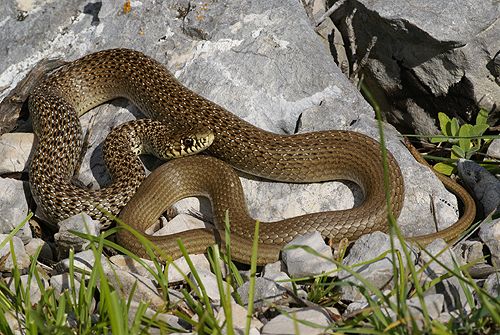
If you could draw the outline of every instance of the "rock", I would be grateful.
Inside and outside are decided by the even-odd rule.
[[[104,271],[111,286],[125,299],[132,299],[133,301],[147,303],[152,308],[156,310],[160,310],[165,307],[166,302],[159,293],[155,283],[151,280],[145,277],[115,268],[111,271]]]
[[[500,296],[500,275],[497,273],[491,273],[485,281],[483,287],[490,296],[494,298],[499,298]]]
[[[38,259],[41,260],[54,260],[54,256],[51,248],[49,244],[43,240],[39,238],[33,238],[29,243],[25,245],[25,249],[28,255],[30,256],[34,256],[38,249],[40,247],[40,251]]]
[[[172,206],[172,210],[178,215],[186,214],[192,217],[198,218],[202,218],[206,225],[209,222],[213,222],[212,207],[211,203],[209,199],[204,197],[189,197],[181,200],[177,202]]]
[[[246,326],[247,318],[247,309],[233,302],[230,306],[231,310],[231,315],[233,328],[236,334],[244,334],[244,330]],[[261,321],[252,316],[250,323],[250,334],[261,334],[258,330],[262,328],[263,325]],[[226,322],[226,315],[223,309],[221,307],[216,316],[216,318],[219,322],[220,326]],[[226,323],[226,327],[228,326]]]
[[[494,139],[490,144],[488,147],[487,154],[488,155],[492,157],[496,157],[498,161],[499,158],[500,160],[500,140],[498,139]],[[497,54],[496,60],[497,59],[498,59],[500,63],[500,58]]]
[[[429,317],[433,320],[438,318],[443,310],[445,297],[441,294],[432,294],[424,297],[424,302],[428,312]],[[418,297],[414,297],[407,300],[409,311],[416,320],[421,322],[420,325],[423,326],[423,320],[424,318],[422,310],[422,305]]]
[[[184,281],[186,276],[188,276],[191,272],[189,266],[184,257],[180,258],[175,260],[174,259],[173,264],[168,264],[167,274],[170,283]],[[194,266],[197,270],[203,270],[210,271],[210,264],[208,260],[205,255],[190,255],[190,258]]]
[[[496,272],[499,272],[499,269],[486,263],[482,263],[475,265],[468,269],[467,271],[472,278],[477,279],[485,279],[490,275]]]
[[[479,236],[489,249],[491,256],[491,260],[492,264],[496,267],[500,267],[500,217],[490,222],[484,222],[481,226],[479,232]]]
[[[20,291],[27,292],[29,286],[29,300],[32,307],[39,302],[41,298],[41,290],[36,278],[28,275],[21,275],[20,280],[21,288],[16,288],[14,277],[6,278],[6,283],[11,292],[15,293]],[[44,289],[44,291],[47,287],[47,282],[44,278],[40,278],[40,282]]]
[[[182,293],[179,291],[173,289],[169,289],[168,294],[168,299],[171,304],[176,305],[180,304],[183,300],[184,302],[184,297]]]
[[[28,214],[28,205],[25,193],[25,189],[28,187],[27,184],[21,181],[8,178],[0,178],[0,190],[2,190],[0,197],[0,233],[7,234],[11,232],[16,227],[22,223],[26,218]],[[26,243],[32,238],[32,234],[29,225],[25,224],[16,235]]]
[[[451,321],[452,320],[456,319],[458,317],[455,315],[453,315],[449,312],[442,312],[438,318],[436,319],[437,321],[442,323],[445,324]]]
[[[329,246],[325,244],[324,240],[319,232],[312,232],[295,238],[285,246],[282,252],[283,261],[286,265],[288,275],[293,278],[312,276],[318,275],[324,273],[330,273],[330,277],[335,275],[335,273],[331,273],[336,270],[336,265],[332,262],[333,258],[332,250]],[[313,254],[302,248],[287,249],[293,246],[306,246],[317,252],[320,256]]]
[[[280,261],[276,261],[278,262],[270,263],[266,264],[263,269],[262,272],[262,273],[264,277],[268,277],[282,272],[282,262]]]
[[[197,273],[201,281],[207,295],[211,300],[219,304],[221,299],[221,292],[219,292],[219,289],[216,276],[212,272],[204,270],[198,270]],[[224,290],[223,294],[226,296],[229,291],[229,295],[233,290],[231,286],[226,282],[222,279],[222,285]],[[189,278],[198,288],[201,291],[200,285],[193,274],[191,272]],[[232,297],[229,298],[232,299]]]
[[[466,240],[461,242],[460,242],[452,249],[454,253],[462,258],[466,264],[471,263],[484,263],[485,261],[483,251],[483,243],[479,241],[470,241]]]
[[[485,256],[483,252],[484,243],[480,241],[470,241],[466,240],[460,242],[452,249],[454,253],[462,259],[463,259],[464,264],[471,265],[466,270],[472,278],[479,279],[483,279],[487,277],[490,273],[494,272],[494,268],[487,264]]]
[[[421,258],[422,262],[426,263],[427,269],[431,271],[428,272],[438,276],[448,273],[448,270],[436,261],[432,259],[432,257],[436,258],[440,263],[444,264],[448,268],[452,269],[462,266],[463,260],[456,256],[455,254],[448,244],[442,239],[437,239],[425,247],[425,249],[422,253]]]
[[[74,254],[73,261],[74,268],[90,272],[94,267],[95,261],[96,263],[95,255],[93,250],[86,250]],[[70,265],[70,258],[65,258],[55,265],[56,271],[60,272],[64,272],[69,271]],[[108,265],[101,258],[101,264],[104,266]]]
[[[196,18],[201,7],[166,3],[146,3],[132,8],[130,15],[122,13],[123,4],[116,0],[104,3],[89,14],[84,1],[73,0],[66,6],[53,6],[47,11],[44,3],[34,3],[27,13],[29,18],[20,23],[13,19],[15,8],[0,12],[0,22],[4,22],[3,30],[10,33],[0,39],[6,50],[16,50],[0,55],[0,85],[6,89],[0,95],[1,100],[35,63],[45,57],[61,56],[68,61],[101,48],[126,47],[144,51],[170,68],[178,78],[190,88],[211,99],[252,123],[267,130],[288,134],[316,130],[322,127],[358,130],[377,135],[377,126],[373,119],[373,111],[356,89],[335,66],[329,51],[317,37],[300,3],[289,0],[285,2],[274,0],[263,5],[252,2],[238,3],[212,3],[202,10],[203,21]],[[362,195],[353,185],[338,182],[310,185],[266,183],[244,178],[244,187],[251,213],[254,218],[266,221],[317,211],[349,208],[361,201]],[[408,165],[421,170],[399,142],[399,135],[393,130],[386,133],[390,151],[394,153],[403,170],[408,191],[400,222],[409,233],[420,234],[434,228],[433,216],[429,210],[429,193],[451,204],[454,199],[433,179],[425,186],[422,181],[412,177]],[[87,152],[80,175],[82,182],[95,188],[108,182],[108,177],[103,168],[100,151],[100,134],[137,114],[137,110],[121,99],[100,107],[83,118],[84,125],[94,116],[89,141],[92,148]],[[125,40],[120,37],[125,26],[131,36],[142,36]],[[455,218],[439,218],[444,227],[454,222]],[[65,19],[70,13],[75,15],[72,19]],[[17,45],[19,40],[26,41],[22,46]],[[146,12],[148,20],[140,19]],[[417,220],[414,211],[420,214]]]
[[[19,335],[26,334],[26,327],[24,326],[26,323],[26,318],[23,314],[15,312],[15,311],[8,310],[4,312],[4,316],[6,321],[9,328],[12,332],[12,334]]]
[[[359,55],[357,61],[367,53],[367,47],[374,36],[377,38],[375,46],[370,50],[370,56],[363,68],[364,81],[384,111],[390,111],[386,117],[402,129],[414,129],[421,134],[434,134],[437,130],[434,122],[426,121],[436,115],[438,111],[445,112],[451,116],[458,112],[463,119],[472,124],[473,119],[480,107],[490,110],[498,110],[500,88],[494,80],[498,75],[492,66],[493,59],[500,47],[498,36],[500,25],[497,19],[499,15],[499,8],[496,3],[484,2],[479,5],[471,0],[464,1],[457,7],[453,2],[437,2],[430,0],[420,1],[418,5],[410,2],[357,0],[345,2],[332,16],[333,21],[343,34],[345,41],[348,36],[355,53]],[[353,17],[349,21],[344,18],[349,15]]]
[[[0,258],[3,262],[0,262],[0,271],[12,271],[14,267],[11,251],[10,245],[12,240],[13,247],[13,251],[15,255],[17,268],[20,270],[27,269],[30,265],[30,259],[26,251],[23,243],[21,239],[16,236],[13,236],[10,241],[5,241],[10,238],[8,234],[0,234],[0,245],[5,242],[7,243],[0,249]]]
[[[424,297],[423,298],[428,314],[431,320],[439,319],[442,313],[444,304],[444,296],[441,294],[431,294]],[[424,319],[422,305],[418,297],[414,297],[406,300],[409,312],[415,320],[420,330],[424,325]],[[357,301],[348,305],[345,312],[347,314],[351,314],[366,308],[370,308],[368,302],[364,301]],[[398,320],[400,317],[394,310],[390,308],[384,303],[381,309],[394,321]],[[397,305],[397,302],[395,296],[390,297],[392,304]],[[383,294],[391,294],[387,292]],[[376,301],[378,299],[374,297]]]
[[[62,255],[67,254],[69,249],[72,249],[76,252],[86,249],[90,243],[88,239],[80,238],[70,231],[74,231],[94,236],[98,236],[100,231],[100,225],[99,221],[93,219],[85,213],[81,213],[68,218],[58,223],[59,228],[59,232],[53,236]]]
[[[435,320],[439,318],[443,310],[444,303],[444,299],[443,295],[439,294],[431,294],[433,295],[428,295],[423,298],[429,316],[431,320]],[[409,312],[412,316],[416,322],[418,328],[422,329],[425,324],[425,318],[424,318],[422,305],[418,297],[414,297],[407,300],[408,308]],[[393,310],[388,310],[391,317],[395,322],[399,317]]]
[[[34,133],[7,133],[0,136],[0,157],[3,157],[0,161],[0,174],[25,171],[27,167],[34,139]]]
[[[286,313],[289,315],[282,314],[274,318],[264,325],[261,334],[266,335],[276,334],[283,335],[306,334],[311,335],[324,333],[333,321],[329,318],[327,314],[319,310],[311,308],[304,308],[302,309],[292,309]],[[305,321],[314,325],[314,327],[300,322],[301,321]]]
[[[287,289],[291,290],[292,286],[290,282],[290,279],[284,272],[266,277],[259,277],[255,279],[254,298],[254,307],[259,308],[270,304],[283,298],[287,291]],[[249,291],[250,283],[246,282],[236,290],[239,295],[243,304],[247,307],[249,300]]]
[[[472,190],[473,195],[479,205],[479,208],[482,209],[482,213],[485,217],[492,213],[494,214],[500,214],[500,180],[499,180],[487,170],[475,162],[468,160],[461,160],[458,161],[457,166],[459,175],[469,190]]]
[[[159,313],[151,308],[147,308],[144,312],[144,317],[151,319],[164,323],[175,329],[183,329],[187,331],[191,330],[192,326],[188,323],[182,319],[177,316],[171,314],[163,313]],[[137,313],[139,307],[139,303],[135,301],[131,301],[128,314],[129,320],[129,324],[132,325],[135,317]],[[151,328],[147,330],[147,334],[151,334],[158,330],[157,328]],[[162,332],[157,334],[163,334]]]
[[[349,253],[343,262],[345,266],[348,266],[377,288],[392,288],[393,267],[391,255],[389,251],[391,247],[389,236],[379,231],[363,236],[354,243]],[[342,297],[343,300],[352,301],[364,300],[361,292],[353,285],[341,287]],[[347,281],[357,285],[363,285],[360,281],[353,276],[348,272],[343,270],[338,273],[338,277],[340,281]],[[365,264],[361,266],[353,267],[354,264],[370,261],[380,256],[383,252],[387,252],[386,256],[379,260],[369,264]],[[402,247],[398,240],[394,240],[395,250],[399,250],[404,258]],[[409,248],[411,260],[413,263],[416,258],[415,253]],[[402,264],[406,264],[405,259]]]
[[[148,259],[141,259],[145,264],[145,266],[131,258],[125,255],[115,255],[108,258],[114,265],[118,266],[121,270],[137,274],[143,277],[149,278],[151,280],[155,280],[154,275],[149,271],[153,271],[153,273],[157,273],[157,270],[154,264],[154,262]],[[148,268],[144,267],[147,266]]]
[[[61,295],[66,291],[70,292],[70,296],[75,297],[76,301],[72,302],[78,304],[80,297],[79,293],[80,289],[80,283],[81,283],[79,278],[71,278],[69,272],[64,273],[58,274],[51,276],[50,281],[50,287],[54,289],[56,296],[57,297]],[[91,302],[89,307],[88,305],[88,310],[94,310],[97,302],[93,297]]]
[[[347,318],[352,314],[365,308],[369,305],[368,304],[366,300],[362,300],[358,301],[354,301],[350,303],[349,304],[344,312],[344,316]],[[373,296],[374,300],[377,300],[377,298]]]
[[[439,238],[424,248],[428,252],[422,251],[421,260],[426,268],[421,279],[421,284],[422,288],[426,284],[439,277],[448,273],[446,269],[431,258],[430,254],[441,263],[450,269],[458,272],[458,268],[462,265],[463,261],[454,254],[445,241]],[[436,293],[443,295],[445,303],[445,311],[451,311],[460,308],[471,308],[468,304],[467,298],[461,283],[455,276],[437,281],[435,285],[431,287],[424,292],[424,296],[432,295]]]
[[[101,255],[101,264],[103,272],[106,276],[109,283],[115,290],[119,292],[121,296],[127,299],[134,293],[132,297],[133,301],[149,303],[149,306],[155,309],[161,309],[165,303],[164,299],[160,296],[155,284],[151,279],[126,271],[121,270],[118,266],[113,265],[107,258]],[[80,269],[90,272],[94,270],[96,261],[95,256],[92,250],[87,250],[75,254],[74,257],[75,276],[80,280],[88,277],[84,277],[75,269]],[[54,267],[59,271],[69,271],[70,259],[64,259]],[[65,277],[64,276],[57,280],[62,281],[63,289]]]
[[[163,227],[159,230],[154,233],[155,236],[166,235],[172,234],[188,230],[202,228],[213,228],[213,226],[207,224],[203,221],[199,219],[189,215],[185,214],[179,214],[171,220]]]

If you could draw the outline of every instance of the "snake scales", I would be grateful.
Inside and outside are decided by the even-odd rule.
[[[172,127],[188,125],[210,130],[215,136],[207,152],[241,171],[276,181],[305,183],[338,179],[351,180],[361,186],[365,196],[364,202],[354,209],[309,214],[270,224],[261,224],[260,235],[259,264],[277,259],[281,246],[295,236],[313,230],[335,240],[342,238],[353,240],[364,234],[377,230],[386,231],[388,227],[382,163],[379,143],[360,133],[345,131],[324,131],[292,135],[279,135],[257,128],[183,86],[159,63],[139,52],[125,49],[114,49],[91,54],[68,64],[55,73],[33,91],[29,103],[34,129],[38,142],[30,169],[30,183],[35,200],[52,222],[83,211],[106,224],[107,220],[96,207],[100,206],[116,216],[137,190],[133,199],[123,211],[121,217],[126,223],[142,232],[153,216],[159,214],[165,208],[165,204],[190,195],[209,195],[215,205],[214,216],[219,232],[223,231],[224,211],[229,208],[233,256],[235,260],[248,261],[254,221],[248,215],[244,204],[231,203],[242,196],[227,195],[232,191],[242,192],[238,182],[226,183],[231,172],[220,161],[207,157],[181,158],[166,165],[165,172],[155,172],[138,188],[144,178],[143,168],[129,156],[113,157],[123,164],[120,178],[114,180],[111,186],[99,191],[91,191],[72,185],[71,179],[80,157],[83,136],[78,117],[95,106],[117,97],[129,98],[150,119],[162,121],[153,132],[163,132],[163,122]],[[389,184],[392,214],[397,218],[403,205],[404,187],[401,171],[392,155],[388,153]],[[207,245],[219,238],[207,230],[198,230],[179,234],[190,250],[204,251]],[[469,210],[456,224],[444,231],[416,238],[425,243],[436,237],[453,239],[468,226],[475,215]],[[175,241],[170,238],[149,236],[157,245],[175,257],[179,255]],[[144,256],[144,249],[125,231],[118,234],[119,243]],[[466,192],[459,194],[470,208],[470,200]],[[125,170],[125,165],[132,165],[132,170]],[[197,165],[201,160],[205,165]]]

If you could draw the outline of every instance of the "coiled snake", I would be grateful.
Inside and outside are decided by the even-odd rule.
[[[167,203],[191,195],[208,195],[214,203],[214,219],[219,232],[223,232],[224,213],[228,208],[231,221],[231,236],[235,260],[248,261],[254,221],[248,215],[244,204],[231,202],[242,197],[231,195],[232,189],[241,192],[238,180],[226,182],[232,172],[219,161],[209,157],[182,158],[165,165],[166,172],[156,172],[137,190],[144,177],[142,166],[130,156],[111,150],[110,159],[118,161],[120,177],[102,191],[89,191],[73,185],[71,179],[80,156],[83,136],[78,117],[95,106],[117,97],[129,98],[148,118],[162,122],[147,121],[139,128],[151,133],[161,133],[171,127],[190,128],[205,129],[214,134],[213,142],[206,151],[211,155],[244,172],[276,181],[305,183],[341,179],[354,181],[361,186],[365,196],[364,202],[354,209],[309,214],[273,223],[261,223],[259,264],[277,259],[281,246],[297,235],[316,230],[324,236],[337,240],[341,238],[352,240],[375,230],[388,231],[382,158],[379,143],[360,133],[345,131],[324,131],[291,135],[279,135],[257,128],[183,86],[161,64],[139,52],[125,49],[112,49],[91,54],[68,64],[55,73],[33,91],[29,103],[34,129],[38,142],[30,169],[30,181],[33,194],[37,203],[53,222],[83,211],[107,224],[107,220],[97,206],[117,215],[136,191],[134,199],[123,211],[121,218],[142,233],[151,217],[162,212]],[[404,189],[402,173],[390,152],[387,157],[392,215],[397,218],[403,205]],[[198,230],[180,234],[188,249],[203,252],[205,247],[216,239],[213,232]],[[470,212],[447,230],[414,239],[425,242],[436,237],[453,239],[469,225]],[[183,144],[176,151],[184,150],[186,143],[199,145],[192,151],[203,150],[212,139],[188,137],[189,142],[180,134],[174,142]],[[168,253],[178,257],[175,240],[164,237],[148,237]],[[117,236],[120,243],[141,255],[146,255],[137,241],[124,231]]]

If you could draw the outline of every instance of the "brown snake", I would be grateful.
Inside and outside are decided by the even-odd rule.
[[[245,262],[249,261],[254,222],[248,215],[244,203],[232,203],[241,195],[230,195],[232,190],[241,193],[241,187],[236,179],[228,184],[227,180],[234,172],[219,161],[208,157],[182,158],[169,163],[160,171],[156,171],[137,189],[144,177],[144,171],[123,172],[132,179],[123,178],[101,191],[90,191],[74,186],[71,181],[82,147],[82,132],[78,117],[93,107],[117,97],[124,97],[132,101],[149,118],[167,123],[172,127],[189,127],[208,129],[216,136],[207,152],[241,171],[276,181],[305,183],[340,179],[354,181],[362,188],[365,198],[361,205],[352,209],[309,214],[272,223],[262,223],[260,230],[259,264],[277,259],[282,245],[297,235],[316,230],[326,237],[336,240],[343,238],[354,240],[362,235],[376,230],[388,231],[387,214],[384,192],[384,174],[379,143],[360,133],[345,131],[324,131],[290,135],[279,135],[257,128],[183,86],[161,64],[139,52],[125,49],[114,49],[91,54],[68,64],[52,75],[32,93],[29,105],[38,142],[30,169],[30,181],[35,200],[53,222],[85,210],[106,224],[106,219],[96,207],[100,206],[116,216],[137,190],[136,195],[120,215],[123,220],[141,232],[173,201],[192,195],[208,195],[214,204],[214,220],[219,232],[223,232],[223,214],[229,209],[233,258]],[[190,251],[203,252],[207,246],[215,241],[214,232],[195,230],[171,237],[147,237],[175,258],[179,255],[174,238],[181,236]],[[425,243],[439,237],[449,240],[456,238],[474,219],[470,196],[462,189],[451,186],[464,202],[467,210],[464,216],[451,227],[440,232],[411,239]],[[402,174],[393,156],[388,153],[389,185],[393,216],[397,218],[403,205],[404,189]],[[139,242],[124,231],[118,234],[119,243],[140,255],[145,255]],[[125,165],[131,158],[117,157]]]

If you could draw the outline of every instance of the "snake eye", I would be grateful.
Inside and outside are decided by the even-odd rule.
[[[193,147],[194,145],[194,140],[191,138],[187,138],[183,140],[184,145],[187,147]]]

